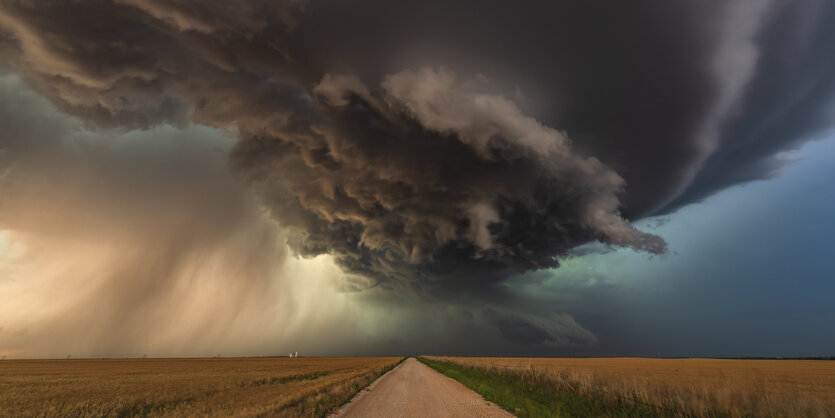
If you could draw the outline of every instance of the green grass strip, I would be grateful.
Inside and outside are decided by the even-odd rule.
[[[437,371],[460,382],[474,391],[482,395],[485,399],[522,418],[533,417],[583,417],[594,416],[617,417],[654,417],[667,415],[682,416],[681,411],[667,411],[619,400],[607,403],[600,399],[580,394],[570,390],[556,390],[538,385],[523,372],[496,372],[478,368],[469,367],[453,363],[418,357],[418,360]]]

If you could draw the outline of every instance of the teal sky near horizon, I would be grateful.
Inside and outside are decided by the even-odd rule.
[[[540,301],[542,305],[559,304],[594,332],[608,336],[591,352],[597,355],[728,356],[828,356],[835,353],[835,252],[835,189],[831,183],[835,176],[835,138],[830,134],[788,154],[793,162],[784,168],[778,177],[731,187],[660,219],[652,218],[637,223],[638,228],[655,232],[668,242],[671,254],[664,256],[649,256],[623,249],[616,249],[604,254],[590,254],[566,260],[559,269],[518,277],[506,283],[507,287]]]

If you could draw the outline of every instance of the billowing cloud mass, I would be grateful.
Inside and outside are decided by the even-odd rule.
[[[134,258],[118,261],[119,281],[132,281],[134,260],[162,257],[152,274],[174,287],[184,277],[180,260],[203,256],[233,276],[267,277],[252,266],[283,266],[287,252],[306,258],[328,256],[341,270],[338,287],[348,292],[376,288],[388,297],[437,298],[471,307],[511,297],[490,286],[521,272],[554,267],[577,247],[593,242],[659,255],[668,252],[663,238],[637,229],[630,222],[655,214],[669,213],[734,184],[773,176],[785,163],[778,155],[832,126],[835,90],[835,5],[825,0],[777,2],[755,0],[644,2],[437,2],[254,0],[233,2],[186,0],[0,0],[0,64],[70,117],[56,121],[8,121],[2,138],[4,199],[0,204],[3,228],[62,239],[80,234],[108,234],[106,242],[141,241]],[[564,313],[486,308],[479,314],[510,340],[536,344],[589,343],[596,337]],[[203,163],[205,148],[186,145],[220,131],[235,139],[222,175]],[[38,141],[68,131],[83,131],[98,144],[55,147]],[[131,164],[154,164],[162,157],[176,160],[150,177],[131,178]],[[55,172],[80,177],[83,191],[53,186]],[[107,138],[108,132],[133,137],[129,149]],[[179,237],[156,247],[159,231]],[[107,190],[107,202],[84,190]],[[14,167],[47,166],[19,175]],[[241,292],[263,293],[256,287],[241,286]],[[124,318],[138,311],[119,307]]]
[[[525,336],[515,344],[575,346],[593,342],[595,337],[567,314],[530,315],[505,308],[478,307],[471,300],[447,301],[446,308],[426,316],[423,307],[391,301],[391,294],[371,291],[355,293],[363,279],[343,274],[328,255],[307,259],[290,257],[286,234],[244,182],[229,173],[227,157],[234,138],[220,131],[191,125],[180,129],[168,126],[142,131],[87,130],[79,120],[60,113],[22,83],[17,76],[0,76],[0,119],[5,129],[0,164],[0,291],[0,357],[242,355],[280,354],[300,350],[308,355],[389,354],[413,350],[462,350],[462,346],[449,335],[466,335],[472,350],[510,337]],[[417,321],[428,325],[423,331],[401,335],[402,323]],[[517,324],[528,324],[522,332],[512,329]]]

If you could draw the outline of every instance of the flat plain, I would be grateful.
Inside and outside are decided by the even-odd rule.
[[[627,401],[651,407],[661,415],[732,416],[835,416],[835,360],[750,360],[716,359],[595,358],[582,359],[568,358],[495,358],[429,357],[430,359],[448,362],[504,375],[511,379],[525,378],[528,383],[554,391],[571,391],[613,403]]]
[[[320,416],[350,399],[353,395],[399,362],[401,358],[389,357],[301,358],[222,358],[178,359],[84,359],[62,360],[0,360],[0,416],[18,417],[35,416],[192,416],[197,415],[228,416]]]

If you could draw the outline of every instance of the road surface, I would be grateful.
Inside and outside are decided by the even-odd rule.
[[[467,388],[462,384],[437,372],[413,358],[409,358],[393,370],[380,378],[358,394],[353,400],[338,411],[334,416],[339,417],[477,417],[511,417],[514,416],[493,404],[484,400],[480,395]]]

